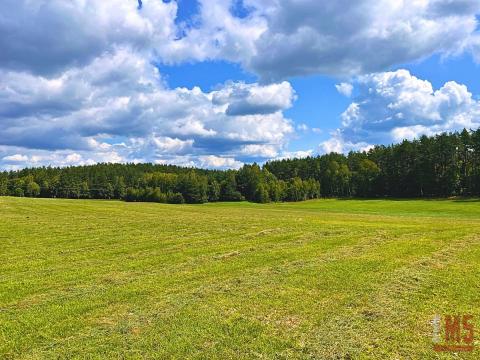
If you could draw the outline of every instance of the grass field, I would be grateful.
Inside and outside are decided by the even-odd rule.
[[[107,201],[0,198],[0,358],[42,359],[65,358],[160,358],[241,358],[337,358],[407,358],[480,358],[480,201],[454,201],[319,200],[301,203],[261,205],[246,203],[228,203],[197,205],[169,205]],[[473,353],[434,353],[432,342],[432,320],[435,314],[473,314],[478,335]]]

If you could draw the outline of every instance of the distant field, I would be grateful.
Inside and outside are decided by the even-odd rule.
[[[261,205],[248,203],[224,203],[200,205],[171,205],[106,201],[0,198],[0,359],[104,358],[202,358],[206,359],[363,358],[391,359],[454,358],[453,354],[433,352],[431,321],[435,314],[472,314],[477,332],[474,353],[458,353],[457,358],[480,359],[480,201],[441,200],[390,201],[322,200],[299,203]]]

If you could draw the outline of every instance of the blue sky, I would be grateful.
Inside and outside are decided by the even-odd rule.
[[[213,168],[235,168],[252,161],[264,162],[270,159],[367,149],[375,144],[386,144],[416,137],[480,126],[480,87],[479,78],[480,42],[479,23],[480,3],[476,0],[433,0],[400,3],[394,0],[325,1],[321,0],[177,0],[142,0],[115,0],[100,2],[92,0],[65,2],[58,0],[36,2],[5,0],[0,5],[0,111],[0,168],[7,169],[46,165],[62,166],[106,162],[143,162],[166,163]]]
[[[310,132],[300,131],[290,142],[290,151],[301,151],[307,148],[315,148],[319,143],[328,139],[330,132],[335,131],[341,124],[340,116],[348,106],[351,101],[336,90],[335,86],[340,80],[334,77],[317,75],[290,78],[290,81],[298,97],[293,107],[285,111],[285,115],[294,121],[296,125],[305,124],[310,128],[318,129],[322,131]],[[445,83],[452,80],[466,85],[476,98],[480,98],[480,67],[469,54],[443,58],[439,54],[407,64],[391,67],[392,71],[401,68],[409,70],[412,75],[431,82],[435,89],[442,87]],[[249,82],[254,82],[258,80],[255,75],[244,70],[238,64],[222,61],[206,61],[206,62],[186,64],[171,66],[158,66],[170,87],[191,87],[198,86],[205,91],[211,91],[227,81],[234,80]]]

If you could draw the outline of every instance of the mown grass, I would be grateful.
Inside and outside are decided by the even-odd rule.
[[[321,200],[302,203],[260,205],[247,203],[232,203],[197,205],[169,205],[107,201],[0,198],[0,358],[40,359],[171,358],[233,359],[332,358],[479,358],[480,342],[473,353],[439,354],[433,351],[431,321],[435,314],[473,314],[477,332],[480,328],[480,202],[447,200],[410,201],[378,200]]]

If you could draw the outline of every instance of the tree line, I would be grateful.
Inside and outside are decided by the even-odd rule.
[[[423,197],[480,196],[480,130],[440,134],[433,137],[423,136],[419,139],[386,146],[376,146],[367,152],[351,152],[347,155],[332,153],[315,157],[269,161],[262,167],[257,164],[245,165],[240,170],[211,170],[165,165],[143,164],[102,164],[61,168],[51,167],[40,167],[0,173],[0,195],[36,197],[89,199],[121,199],[127,201],[145,201],[165,203],[200,203],[222,201],[249,201],[262,203],[285,201],[299,201],[323,197]]]
[[[52,167],[40,167],[0,173],[0,196],[88,199],[120,199],[131,202],[190,203],[200,203],[222,201],[241,201],[246,200],[261,203],[283,201],[298,201],[320,197],[320,184],[314,179],[303,180],[297,177],[287,180],[279,180],[265,168],[256,164],[243,166],[240,170],[230,170],[224,171],[187,168],[169,165],[137,164],[104,164],[58,168]]]
[[[322,184],[321,195],[325,197],[396,197],[400,198],[417,197],[480,196],[480,129],[468,132],[465,128],[462,132],[444,133],[433,136],[422,136],[418,139],[388,146],[376,146],[367,152],[350,152],[347,156],[334,153],[317,157],[267,162],[264,167],[279,179],[286,179],[294,177],[315,179]]]

